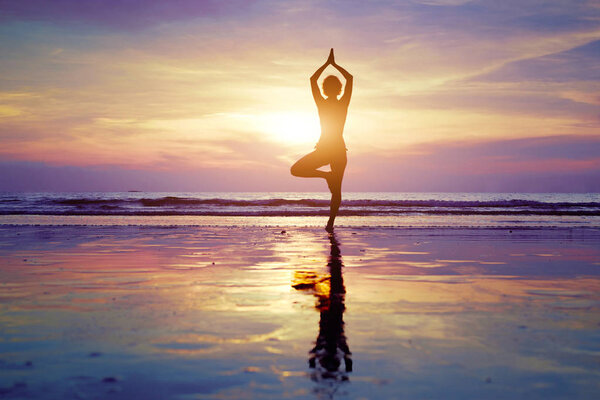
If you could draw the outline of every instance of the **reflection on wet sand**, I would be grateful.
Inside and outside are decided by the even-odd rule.
[[[175,227],[13,226],[0,228],[0,398],[33,398],[37,399],[98,398],[115,400],[180,398],[225,399],[319,399],[346,398],[467,399],[530,398],[551,400],[595,398],[600,391],[598,364],[600,305],[600,229],[524,229],[508,232],[498,229],[340,229],[329,243],[320,228],[291,228],[283,235],[280,228],[242,227]],[[355,354],[350,356],[345,335]],[[292,289],[289,275],[296,274]]]
[[[347,373],[352,371],[352,364],[351,353],[347,343],[344,328],[343,314],[345,309],[345,290],[342,273],[343,263],[338,241],[334,233],[329,235],[331,247],[328,263],[328,276],[320,276],[315,273],[309,273],[297,270],[293,287],[299,290],[311,290],[317,298],[315,308],[320,311],[319,331],[314,348],[309,353],[309,365],[312,370],[311,379],[317,382],[325,381],[348,381]],[[343,359],[344,369],[339,370]]]

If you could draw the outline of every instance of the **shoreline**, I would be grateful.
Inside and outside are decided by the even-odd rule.
[[[293,216],[189,216],[182,215],[170,216],[119,216],[97,215],[0,215],[0,226],[33,226],[37,225],[56,226],[178,226],[201,227],[324,227],[328,217],[320,216],[299,217]],[[600,216],[525,216],[517,218],[505,215],[484,216],[478,215],[453,216],[445,215],[406,215],[388,216],[337,216],[335,226],[339,228],[356,228],[361,227],[384,228],[407,228],[452,229],[487,228],[510,229],[525,228],[542,229],[579,228],[600,229]]]

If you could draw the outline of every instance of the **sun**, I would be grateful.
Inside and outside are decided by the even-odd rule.
[[[262,115],[259,119],[259,123],[263,131],[270,136],[273,140],[287,144],[293,145],[304,144],[315,144],[319,138],[320,128],[317,116],[310,113],[296,112],[275,112]]]

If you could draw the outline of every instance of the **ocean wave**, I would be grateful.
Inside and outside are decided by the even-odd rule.
[[[317,198],[296,198],[272,197],[243,199],[240,195],[232,194],[228,197],[206,197],[162,196],[151,197],[148,193],[130,194],[120,194],[59,194],[11,196],[0,197],[0,215],[138,215],[255,216],[302,216],[327,215],[329,211],[329,200],[324,196]],[[521,195],[526,198],[510,198],[488,195],[473,196],[469,199],[464,196],[450,194],[444,195],[438,194],[430,198],[412,199],[376,199],[374,194],[368,194],[363,198],[352,197],[342,201],[339,215],[350,216],[423,215],[497,215],[600,216],[600,201],[592,201],[598,198],[584,198],[578,197],[579,201],[565,201],[565,196],[540,196]]]
[[[273,207],[292,206],[315,207],[329,207],[329,200],[307,199],[286,199],[280,198],[252,200],[244,200],[217,198],[200,199],[167,196],[162,198],[120,199],[91,199],[87,198],[65,199],[58,199],[52,200],[55,204],[64,205],[81,206],[133,204],[137,203],[145,207],[184,206],[203,206],[242,207]],[[600,202],[547,202],[517,199],[484,201],[446,200],[431,199],[427,200],[382,200],[363,199],[359,200],[343,200],[342,205],[353,207],[372,207],[376,208],[385,207],[441,207],[458,208],[463,207],[478,208],[517,207],[540,208],[600,208]]]

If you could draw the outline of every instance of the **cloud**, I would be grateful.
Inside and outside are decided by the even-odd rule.
[[[3,11],[1,19],[8,20],[29,20],[49,22],[57,24],[63,24],[92,25],[114,29],[133,30],[151,26],[156,24],[202,17],[215,17],[234,12],[238,13],[246,11],[253,1],[245,0],[220,1],[216,0],[171,0],[167,2],[159,0],[146,0],[142,2],[127,0],[54,0],[50,2],[42,0],[14,1],[8,0],[1,0],[0,7]]]
[[[422,144],[406,147],[403,152],[391,151],[374,154],[354,154],[351,150],[344,185],[344,191],[406,191],[457,192],[461,191],[482,192],[600,192],[600,136],[590,137],[556,136],[552,137],[472,142],[453,142]],[[224,163],[182,169],[178,168],[141,169],[126,165],[60,166],[45,163],[8,160],[0,162],[0,191],[78,191],[99,190],[112,191],[135,190],[164,191],[325,191],[324,181],[317,179],[297,179],[289,174],[290,162],[275,157],[282,151],[266,147],[257,159],[249,160],[232,159],[231,164]],[[241,157],[245,154],[242,143],[232,142],[231,149]],[[175,152],[163,157],[166,163],[180,163]],[[256,148],[265,145],[256,142]]]
[[[162,171],[127,168],[109,165],[92,167],[60,166],[37,162],[15,161],[0,161],[0,191],[126,191],[130,190],[153,191],[266,191],[274,190],[288,191],[298,187],[296,178],[290,176],[288,168],[271,169],[246,168],[242,169],[214,168],[199,168],[192,170]],[[325,189],[324,183],[314,181],[313,184],[321,183],[323,185],[311,187]]]
[[[360,155],[350,158],[345,186],[346,190],[395,191],[432,191],[551,192],[596,192],[600,190],[600,136],[588,137],[554,136],[550,137],[483,141],[450,141],[416,145],[407,147],[404,152],[383,152],[377,155]]]
[[[527,82],[536,81],[547,82],[600,81],[600,40],[596,40],[574,48],[544,56],[512,62],[490,73],[478,76],[471,80],[475,81],[514,82]]]
[[[414,0],[415,3],[427,5],[432,6],[461,6],[468,3],[472,2],[474,0]]]
[[[55,2],[1,2],[0,35],[0,151],[5,159],[37,162],[88,169],[106,166],[124,170],[155,171],[213,169],[234,174],[235,166],[258,171],[282,168],[313,147],[309,143],[284,144],[276,131],[300,120],[281,116],[310,116],[317,118],[307,79],[325,58],[329,47],[335,47],[337,59],[355,75],[355,88],[345,134],[357,170],[370,168],[366,157],[380,157],[380,151],[390,152],[389,168],[418,166],[426,176],[438,176],[418,164],[397,164],[397,154],[430,151],[460,167],[462,156],[482,167],[487,164],[475,154],[498,147],[499,154],[491,154],[487,165],[514,170],[532,171],[536,165],[569,166],[571,172],[592,170],[589,159],[575,157],[567,164],[548,158],[509,158],[503,146],[512,138],[560,136],[565,150],[572,134],[574,147],[584,152],[578,137],[596,135],[600,127],[598,57],[600,8],[588,1],[476,1],[444,0],[363,2],[277,1],[240,2],[194,1],[107,2],[59,0]],[[318,184],[296,181],[299,189]],[[437,166],[433,155],[426,163]],[[306,138],[319,134],[306,131]]]

